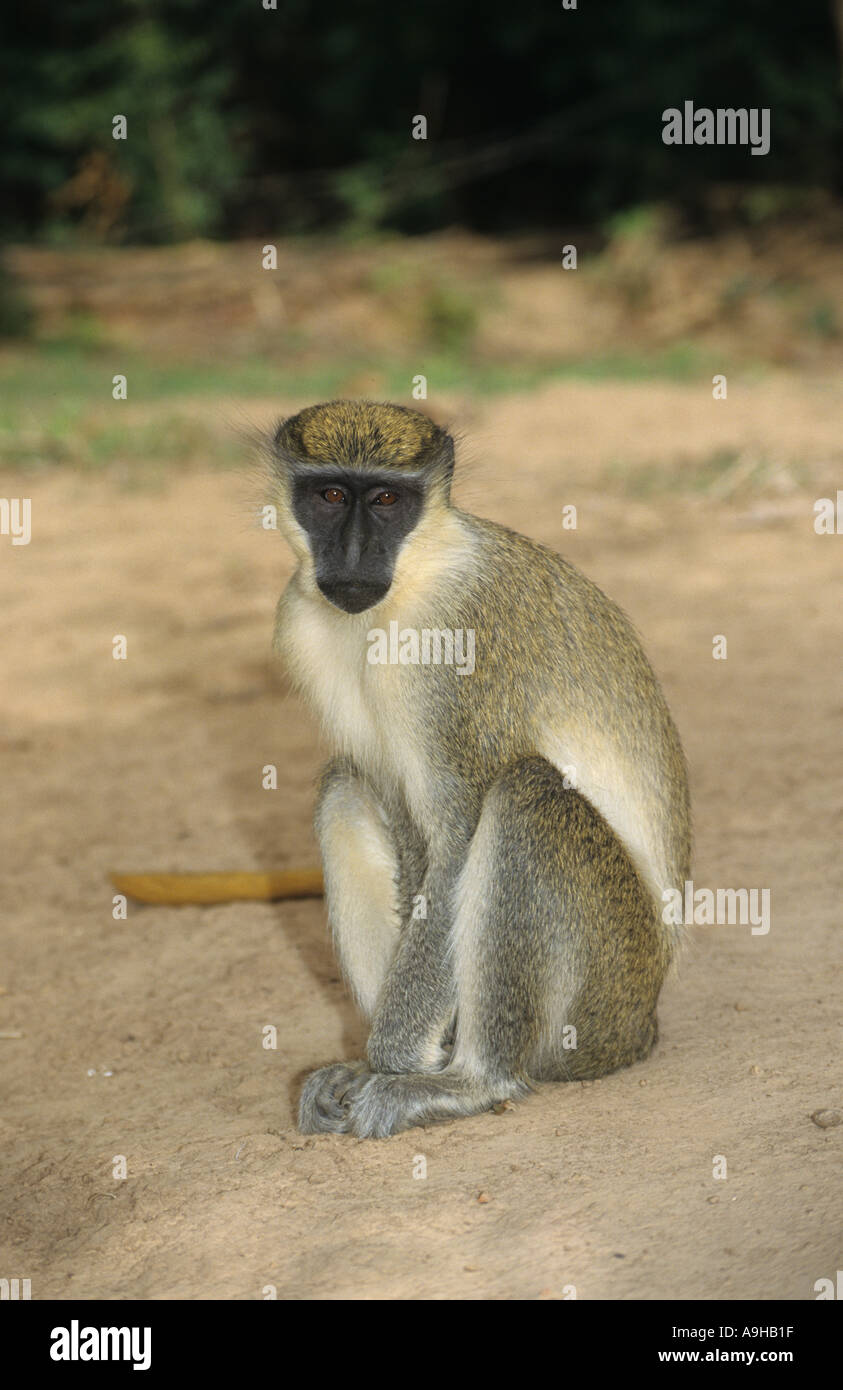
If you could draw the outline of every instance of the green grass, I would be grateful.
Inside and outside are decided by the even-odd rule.
[[[776,482],[786,478],[789,487],[808,486],[811,472],[800,459],[793,458],[785,462],[762,453],[745,453],[731,448],[721,448],[699,458],[685,459],[668,458],[632,466],[623,461],[616,461],[606,467],[606,483],[613,491],[637,500],[649,500],[665,494],[730,498],[734,495],[754,496],[776,488]]]
[[[111,395],[111,377],[118,372],[129,377],[129,398],[133,401],[200,395],[240,397],[299,394],[340,381],[353,373],[372,369],[382,375],[396,391],[406,391],[412,376],[422,369],[439,388],[463,387],[486,393],[516,390],[555,378],[644,380],[658,378],[689,380],[709,369],[702,354],[690,343],[680,343],[654,355],[613,353],[597,357],[546,363],[499,363],[479,361],[459,352],[438,352],[421,363],[416,355],[406,363],[365,361],[353,356],[313,366],[299,366],[289,361],[274,361],[265,355],[227,361],[194,359],[186,361],[156,360],[130,354],[114,346],[90,349],[57,340],[40,346],[17,349],[0,358],[0,387],[7,394],[44,402],[66,397],[98,404]]]
[[[228,360],[162,360],[71,340],[5,350],[0,357],[0,459],[7,466],[30,468],[61,465],[96,469],[115,464],[140,466],[194,460],[217,466],[236,464],[243,456],[243,445],[236,432],[219,423],[237,416],[237,402],[260,398],[306,403],[344,393],[348,381],[370,371],[379,384],[375,395],[412,404],[411,381],[419,371],[427,375],[429,398],[435,404],[437,392],[459,392],[480,396],[527,391],[556,380],[709,381],[714,370],[725,370],[721,359],[715,366],[690,344],[679,344],[651,357],[623,353],[554,363],[481,361],[469,353],[445,350],[401,362],[347,358],[314,364],[267,355]],[[112,377],[119,372],[128,378],[128,402],[112,400]],[[209,402],[207,423],[185,408],[186,401],[197,398]],[[120,419],[129,406],[131,415]]]
[[[626,495],[644,500],[678,488],[687,493],[706,493],[736,467],[740,453],[731,449],[719,449],[704,457],[685,463],[680,467],[667,459],[637,465],[633,468],[623,461],[617,461],[606,468],[607,482]]]

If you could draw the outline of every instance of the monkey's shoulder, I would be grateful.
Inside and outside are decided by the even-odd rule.
[[[485,561],[475,569],[476,579],[471,592],[482,601],[485,595],[487,605],[502,605],[507,609],[529,610],[535,619],[576,624],[581,620],[601,625],[621,639],[637,645],[639,641],[632,623],[620,606],[594,581],[564,556],[547,545],[494,521],[463,513],[463,521]]]

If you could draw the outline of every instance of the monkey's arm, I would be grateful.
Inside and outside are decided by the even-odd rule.
[[[448,1059],[442,1043],[454,1017],[456,997],[453,973],[449,959],[449,943],[456,886],[465,855],[452,851],[432,855],[421,891],[427,917],[415,917],[411,913],[405,922],[374,1011],[367,1051],[370,1066],[377,1072],[437,1071]]]

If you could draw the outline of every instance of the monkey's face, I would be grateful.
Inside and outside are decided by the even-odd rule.
[[[295,469],[292,481],[292,509],[297,522],[307,534],[314,563],[316,582],[321,592],[334,606],[350,614],[360,613],[380,602],[386,595],[392,582],[396,558],[404,540],[416,525],[424,508],[425,490],[421,477],[396,470],[359,471],[334,467],[317,468],[306,466]]]

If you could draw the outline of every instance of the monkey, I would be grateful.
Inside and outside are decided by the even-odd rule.
[[[424,414],[397,404],[338,400],[308,407],[280,423],[268,440],[279,525],[298,563],[278,605],[273,643],[296,686],[316,710],[333,751],[319,784],[315,816],[333,945],[346,982],[370,1029],[365,1057],[321,1067],[307,1078],[299,1098],[299,1129],[378,1138],[439,1120],[482,1113],[548,1082],[594,1079],[647,1057],[657,1039],[656,1002],[680,941],[662,917],[662,893],[690,877],[691,829],[686,759],[660,686],[626,614],[560,554],[503,526],[463,511],[450,500],[455,457],[453,435]],[[472,672],[442,660],[414,661],[412,635],[473,632],[477,657]],[[397,660],[372,662],[373,634],[397,631],[402,641]]]

